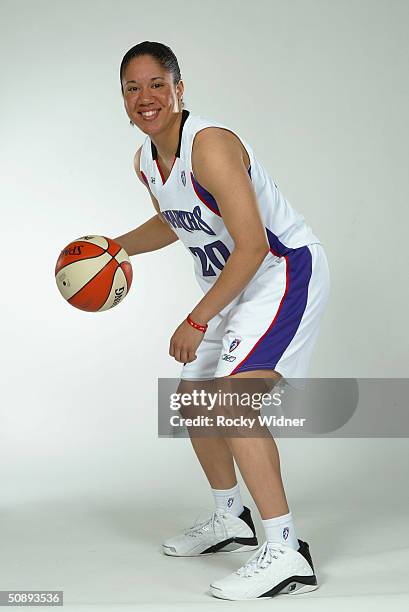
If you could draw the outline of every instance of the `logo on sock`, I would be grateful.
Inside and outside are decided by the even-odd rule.
[[[286,527],[283,530],[283,532],[282,536],[285,541],[288,538],[289,534],[289,529],[290,528]]]
[[[231,508],[231,505],[232,507],[234,501],[234,497],[230,497],[229,499],[228,497],[227,503],[227,507],[230,508]]]

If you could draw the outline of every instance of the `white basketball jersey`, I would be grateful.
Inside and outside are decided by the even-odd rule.
[[[253,279],[259,275],[279,257],[283,257],[293,249],[320,242],[303,218],[289,203],[254,155],[252,148],[235,132],[221,123],[205,117],[193,115],[184,108],[182,115],[178,147],[170,175],[164,182],[157,158],[157,149],[148,135],[142,147],[140,159],[140,170],[147,185],[159,203],[162,215],[193,256],[195,264],[195,273],[198,281],[204,292],[208,291],[218,277],[234,247],[234,242],[223,221],[216,201],[211,194],[198,183],[193,174],[191,157],[193,140],[197,132],[208,127],[215,127],[227,129],[238,137],[246,149],[250,160],[249,174],[256,193],[260,211],[270,246],[270,250]],[[220,173],[225,172],[221,166]]]

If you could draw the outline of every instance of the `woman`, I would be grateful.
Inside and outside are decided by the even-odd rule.
[[[131,255],[160,249],[180,239],[193,255],[197,279],[205,294],[171,336],[169,354],[182,364],[181,383],[186,390],[196,380],[216,380],[227,388],[234,378],[254,379],[256,386],[263,379],[270,379],[272,385],[281,378],[305,377],[329,291],[329,271],[323,246],[301,216],[289,204],[256,158],[250,146],[233,131],[216,121],[192,114],[183,108],[184,87],[176,57],[168,47],[160,43],[145,41],[130,49],[121,62],[120,77],[125,109],[130,119],[147,137],[135,156],[135,172],[148,190],[157,214],[137,229],[115,239]],[[318,588],[308,544],[297,537],[281,479],[278,451],[271,435],[262,437],[191,437],[193,447],[207,477],[215,499],[215,510],[209,519],[164,542],[163,551],[167,555],[186,556],[257,549],[246,564],[225,578],[213,582],[209,589],[215,597],[235,600],[269,597],[279,593],[301,593]],[[250,510],[242,505],[233,463],[236,463],[260,513],[267,541],[259,549]]]

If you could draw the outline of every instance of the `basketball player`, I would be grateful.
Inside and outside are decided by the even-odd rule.
[[[226,386],[234,378],[271,379],[272,385],[281,378],[305,378],[329,291],[329,270],[323,247],[303,218],[288,202],[255,156],[251,147],[234,131],[217,121],[190,113],[183,105],[184,85],[177,60],[170,48],[160,43],[145,41],[130,49],[121,61],[120,76],[124,105],[130,121],[146,135],[143,145],[136,153],[134,162],[136,174],[149,191],[156,214],[143,225],[115,239],[131,256],[165,247],[180,239],[194,259],[196,277],[205,294],[171,336],[169,354],[182,364],[181,382],[188,389],[193,380],[215,379]],[[215,510],[208,519],[165,541],[162,552],[174,556],[191,556],[250,550],[254,551],[249,560],[235,572],[212,583],[209,590],[215,597],[237,600],[271,597],[279,593],[302,593],[318,588],[308,543],[297,538],[293,518],[288,506],[281,477],[279,455],[274,439],[269,437],[192,437],[191,442],[214,495]],[[265,532],[265,543],[259,548],[250,510],[242,505],[234,464],[238,467],[260,514]],[[265,111],[261,102],[255,102],[248,115]]]

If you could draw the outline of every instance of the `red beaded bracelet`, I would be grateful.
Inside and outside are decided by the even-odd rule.
[[[197,323],[191,319],[190,315],[188,315],[186,320],[193,328],[197,329],[202,332],[205,333],[208,327],[208,324],[202,325],[198,323]]]

